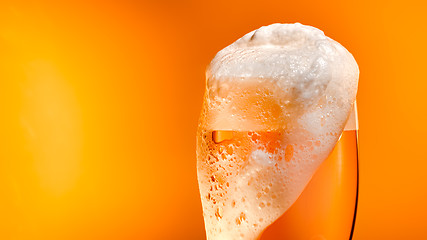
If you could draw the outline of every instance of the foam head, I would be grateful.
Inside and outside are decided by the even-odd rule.
[[[274,24],[252,31],[217,53],[207,69],[207,79],[204,103],[199,125],[198,148],[198,175],[208,239],[256,239],[265,228],[284,213],[299,196],[319,165],[325,160],[335,145],[344,127],[356,97],[359,73],[358,66],[352,55],[340,44],[324,35],[318,28],[297,24]],[[207,131],[228,130],[249,134],[260,133],[261,138],[253,141],[253,136],[239,138],[239,144],[228,143],[233,148],[244,147],[245,151],[232,151],[228,154],[219,153],[216,157],[204,135]],[[226,173],[226,177],[227,187],[221,188],[221,213],[218,212],[217,204],[203,198],[207,194],[212,194],[213,184],[219,184],[214,181],[209,181],[218,169]],[[258,197],[267,187],[271,190],[262,197]],[[241,164],[230,164],[236,159],[240,159]],[[220,159],[214,163],[208,161],[213,158]],[[271,141],[275,147],[271,150]],[[238,201],[247,198],[245,202]]]
[[[221,112],[212,112],[208,117],[213,116],[209,120],[213,128],[223,128],[228,129],[236,125],[242,127],[249,123],[248,128],[253,128],[248,121],[255,118],[251,116],[245,116],[240,102],[225,102],[218,103],[214,101],[233,97],[242,99],[239,93],[251,88],[272,95],[280,113],[279,120],[283,123],[295,119],[296,115],[306,112],[311,107],[319,102],[320,98],[334,98],[348,108],[354,101],[356,95],[359,70],[353,56],[342,46],[337,42],[325,36],[323,32],[316,28],[297,23],[295,24],[274,24],[252,31],[217,53],[207,69],[207,95],[215,104],[211,110],[217,109]],[[342,118],[346,119],[349,109],[344,109]],[[237,106],[235,111],[230,108]],[[220,121],[227,119],[225,124]],[[226,113],[227,117],[221,116]],[[247,104],[253,105],[251,101]]]

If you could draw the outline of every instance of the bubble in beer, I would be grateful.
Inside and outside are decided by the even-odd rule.
[[[198,178],[208,240],[238,239],[245,240],[256,240],[265,229],[283,214],[296,200],[318,167],[327,157],[335,145],[343,129],[356,96],[359,72],[357,64],[351,54],[337,42],[327,37],[317,28],[298,24],[275,24],[252,31],[217,53],[206,71],[207,80],[202,113],[199,121],[197,142]]]

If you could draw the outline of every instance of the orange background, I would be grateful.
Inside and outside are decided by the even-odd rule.
[[[244,34],[261,26],[277,22],[299,22],[319,27],[329,36],[343,44],[355,56],[361,71],[358,98],[360,126],[360,198],[354,239],[427,239],[427,193],[425,139],[427,128],[426,33],[426,5],[415,1],[304,1],[168,1],[164,0],[128,1],[17,1],[1,0],[0,5],[0,239],[204,239],[204,229],[196,177],[195,134],[204,88],[204,69],[215,53]]]

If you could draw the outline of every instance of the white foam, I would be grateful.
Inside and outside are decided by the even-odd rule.
[[[327,96],[333,96],[348,106],[354,101],[357,88],[359,70],[354,58],[345,48],[335,41],[325,36],[321,30],[298,23],[294,24],[274,24],[252,31],[217,53],[207,69],[207,86],[209,98],[221,97],[226,98],[233,92],[240,92],[242,85],[264,81],[282,90],[279,104],[284,110],[284,115],[293,114],[309,107],[318,102],[320,97]],[[226,102],[222,102],[223,106],[217,105],[221,110],[222,114],[216,114],[212,123],[214,128],[230,128],[230,121],[242,127],[241,119],[249,119],[249,116],[242,116],[240,112],[235,113],[227,110]],[[227,119],[225,123],[220,122]]]
[[[298,197],[319,165],[325,160],[335,145],[346,123],[356,96],[359,72],[357,64],[351,54],[340,44],[324,35],[318,28],[297,24],[275,24],[252,31],[219,52],[212,61],[207,71],[207,86],[199,130],[268,131],[284,131],[279,140],[281,147],[275,154],[265,152],[263,143],[255,142],[250,144],[251,151],[243,161],[248,163],[240,168],[228,162],[234,158],[243,158],[234,152],[229,155],[208,153],[209,149],[203,149],[203,140],[198,135],[198,175],[201,195],[205,197],[213,185],[210,181],[212,169],[217,169],[234,175],[227,177],[229,188],[220,191],[221,203],[213,203],[202,198],[208,240],[225,239],[242,239],[255,240],[264,229],[284,213]],[[279,160],[285,158],[287,146],[292,146],[292,161]],[[209,165],[207,159],[208,154],[220,160],[213,165]],[[267,185],[270,189],[268,194],[259,195]]]

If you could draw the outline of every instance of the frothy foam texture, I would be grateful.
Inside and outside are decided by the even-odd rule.
[[[356,96],[359,72],[357,64],[352,56],[343,46],[326,36],[317,28],[297,24],[275,24],[258,29],[247,34],[219,52],[212,61],[207,71],[207,86],[198,135],[198,176],[208,240],[223,239],[242,239],[255,240],[272,223],[286,211],[299,196],[319,165],[325,160],[335,145],[344,127]]]

